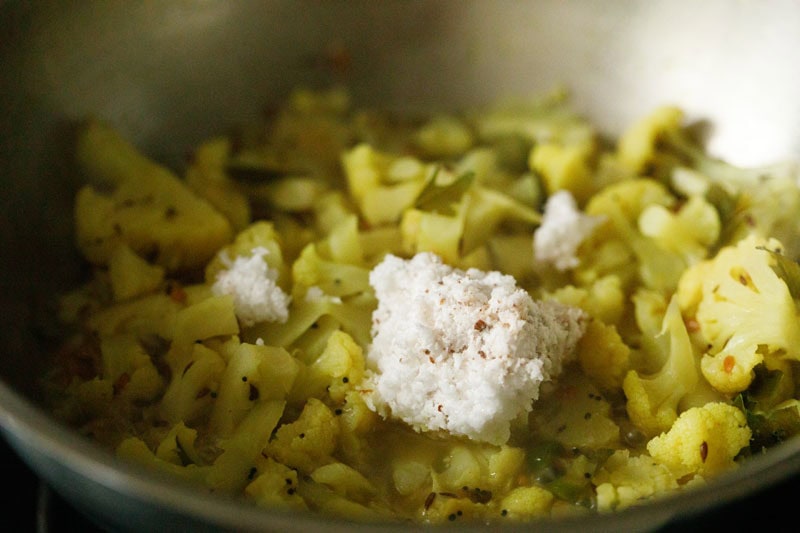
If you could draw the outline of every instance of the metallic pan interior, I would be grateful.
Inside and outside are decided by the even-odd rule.
[[[680,104],[691,117],[709,120],[714,126],[708,145],[713,152],[741,165],[764,163],[800,155],[800,5],[792,1],[522,1],[278,1],[176,0],[168,2],[0,2],[0,264],[0,426],[19,453],[66,497],[104,523],[117,529],[194,526],[276,530],[349,529],[344,525],[270,513],[196,495],[120,464],[54,423],[36,407],[35,382],[45,358],[40,341],[47,328],[46,314],[53,294],[76,280],[80,272],[70,238],[70,204],[75,185],[68,158],[69,121],[91,113],[112,122],[149,154],[177,168],[185,151],[207,136],[254,117],[296,85],[346,81],[359,103],[417,109],[481,104],[497,97],[535,94],[562,84],[573,92],[575,105],[610,134],[662,102]],[[800,465],[800,445],[790,443],[705,490],[619,515],[594,519],[594,529],[623,530],[650,529],[675,514],[685,514],[741,496],[795,473]],[[345,46],[353,61],[347,77],[336,79],[321,59],[331,46]],[[554,531],[577,524],[549,524]]]

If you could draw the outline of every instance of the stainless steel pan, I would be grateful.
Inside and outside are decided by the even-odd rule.
[[[756,164],[800,156],[800,5],[792,1],[709,0],[609,1],[274,1],[177,0],[170,2],[0,2],[0,181],[0,311],[0,428],[13,447],[45,481],[100,523],[117,530],[216,529],[302,531],[355,530],[352,525],[255,509],[237,502],[197,495],[173,482],[125,465],[54,422],[39,406],[35,382],[45,363],[48,306],[54,293],[77,281],[80,271],[70,236],[70,207],[76,184],[68,163],[67,126],[71,120],[92,114],[109,120],[151,156],[179,169],[184,151],[210,135],[256,115],[297,85],[347,81],[357,102],[406,109],[426,109],[477,104],[502,96],[536,94],[560,83],[573,91],[575,105],[611,136],[632,119],[663,103],[678,103],[692,117],[706,119],[714,125],[708,149],[738,164]],[[542,525],[543,530],[583,529],[625,531],[653,529],[676,515],[687,516],[746,496],[796,474],[800,468],[800,441],[787,443],[704,489],[616,515]],[[323,60],[330,47],[346,47],[353,62],[345,80]]]

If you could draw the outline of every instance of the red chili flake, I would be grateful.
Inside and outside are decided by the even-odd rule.
[[[474,329],[478,331],[482,331],[487,328],[487,324],[482,320],[480,319],[474,323]]]
[[[195,361],[193,360],[192,359],[184,368],[182,374],[183,377],[187,372],[193,365]]]
[[[212,391],[207,387],[204,387],[196,394],[196,399],[199,399],[211,394],[212,398],[216,396],[210,392]]]
[[[438,405],[437,406],[437,410],[438,412],[442,412],[443,408],[444,407],[440,404]]]
[[[705,462],[707,458],[708,452],[708,443],[705,441],[703,441],[700,446],[700,455],[702,462]]]
[[[130,381],[130,375],[126,373],[122,373],[113,384],[113,392],[115,396],[120,393]]]
[[[735,367],[736,361],[735,357],[731,355],[727,355],[723,361],[723,370],[727,373],[731,373]]]
[[[334,73],[340,75],[344,75],[348,73],[352,66],[352,57],[349,50],[344,43],[336,41],[327,46],[322,55],[322,63],[326,66]]]
[[[167,293],[171,300],[177,303],[182,304],[186,303],[187,298],[187,294],[181,285],[173,282],[168,285],[167,289]]]
[[[88,380],[97,376],[101,357],[99,342],[92,338],[88,338],[75,348],[71,346],[65,346],[59,351],[57,356],[64,375],[63,378],[67,383],[75,376]]]

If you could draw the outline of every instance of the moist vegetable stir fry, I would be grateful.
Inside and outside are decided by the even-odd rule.
[[[87,182],[76,194],[74,212],[76,243],[92,273],[84,284],[60,297],[60,319],[69,332],[45,382],[54,415],[123,458],[195,483],[202,490],[239,495],[256,505],[322,512],[357,520],[401,520],[421,523],[517,521],[619,510],[705,483],[796,433],[800,425],[797,379],[800,356],[800,185],[792,164],[742,170],[706,154],[680,108],[662,106],[629,127],[618,139],[608,140],[572,108],[564,92],[457,113],[409,116],[352,106],[346,89],[297,90],[263,123],[202,143],[180,175],[145,156],[108,124],[89,119],[80,130],[75,155]]]

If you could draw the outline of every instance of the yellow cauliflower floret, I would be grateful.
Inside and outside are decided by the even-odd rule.
[[[346,395],[354,386],[362,381],[365,369],[365,362],[362,347],[357,344],[351,336],[341,330],[333,332],[329,337],[325,348],[320,356],[310,366],[311,374],[327,383],[327,389],[331,399],[337,402],[343,401]]]
[[[597,386],[604,390],[610,390],[619,389],[629,368],[631,350],[623,341],[614,325],[606,324],[596,319],[589,322],[586,330],[578,345],[578,360],[583,371]]]
[[[603,217],[608,221],[596,229],[579,249],[581,264],[574,270],[578,280],[590,280],[598,276],[613,274],[618,276],[626,288],[634,284],[665,291],[674,290],[686,265],[682,256],[663,247],[655,240],[640,231],[639,220],[643,212],[658,205],[670,210],[678,201],[663,184],[654,180],[642,178],[624,180],[608,186],[591,197],[585,209],[586,215]]]
[[[204,463],[195,446],[197,435],[197,430],[187,427],[183,422],[179,422],[172,427],[156,448],[155,455],[159,459],[178,466],[186,466],[190,464],[201,465]]]
[[[702,373],[713,387],[722,392],[732,394],[745,390],[754,378],[753,368],[762,362],[766,354],[775,354],[782,358],[800,360],[800,315],[787,285],[773,269],[775,258],[768,250],[779,251],[783,248],[778,241],[751,236],[740,241],[737,245],[724,248],[714,258],[687,271],[681,279],[678,292],[682,307],[690,314],[693,310],[703,338],[708,343],[708,349],[701,362]]]
[[[637,173],[644,173],[648,170],[648,166],[654,163],[658,156],[657,144],[660,138],[667,132],[680,129],[684,118],[682,110],[673,106],[665,106],[657,109],[647,116],[631,125],[621,136],[618,141],[617,148],[618,157],[624,166]]]
[[[451,158],[462,154],[471,148],[474,142],[474,134],[466,124],[459,118],[448,115],[440,115],[434,117],[421,127],[415,134],[413,138],[415,145],[430,158]]]
[[[123,242],[143,257],[152,257],[154,262],[171,272],[200,268],[232,237],[233,231],[229,221],[205,200],[194,194],[174,173],[144,156],[115,130],[99,122],[91,121],[81,132],[77,148],[77,158],[81,168],[93,183],[80,189],[76,196],[74,213],[78,245],[85,257],[94,264],[105,265],[118,245]]]
[[[536,428],[538,435],[544,439],[557,441],[568,447],[581,447],[581,449],[599,449],[619,446],[620,430],[611,415],[611,404],[594,385],[587,376],[576,372],[563,374],[559,379],[560,386],[553,394],[538,400],[536,408],[531,415],[531,426]]]
[[[367,503],[377,493],[377,489],[370,480],[354,468],[343,463],[339,462],[334,462],[316,468],[310,475],[311,479],[318,483],[325,485],[348,499],[363,503]]]
[[[705,258],[708,254],[709,247],[713,245],[719,237],[721,228],[720,218],[716,208],[702,196],[692,196],[675,212],[661,205],[654,205],[646,207],[642,212],[638,221],[639,230],[644,235],[651,238],[663,248],[683,257],[687,265],[691,265]]]
[[[713,402],[701,407],[694,407],[681,414],[669,431],[650,440],[647,445],[648,452],[658,461],[668,466],[680,477],[691,474],[709,477],[731,469],[736,466],[735,458],[740,451],[749,444],[751,432],[747,425],[745,416],[737,407],[721,402]]]
[[[541,175],[548,194],[552,194],[559,190],[569,190],[581,204],[587,200],[594,191],[593,175],[590,162],[595,152],[595,146],[593,142],[584,142],[580,144],[565,145],[554,142],[545,142],[535,146],[531,152],[529,160],[529,167]]]
[[[195,482],[202,483],[210,468],[193,464],[183,465],[174,463],[159,457],[149,448],[145,442],[137,437],[127,437],[119,443],[115,450],[115,456],[123,460],[133,462],[151,470],[165,472],[177,479],[182,479]]]
[[[512,519],[526,519],[548,517],[555,498],[551,492],[541,487],[535,485],[526,487],[518,487],[509,492],[500,503],[501,513],[506,516]]]
[[[631,456],[630,450],[616,450],[593,477],[593,481],[596,485],[597,500],[598,510],[602,512],[620,510],[645,501],[652,497],[668,493],[679,488],[676,477],[667,466],[661,464],[648,455]]]
[[[278,507],[285,507],[293,509],[303,510],[307,508],[306,504],[297,491],[298,483],[298,476],[297,471],[277,462],[271,458],[260,456],[255,468],[256,476],[252,482],[245,487],[244,491],[246,496],[251,499],[258,505],[271,508]]]
[[[310,398],[298,419],[294,422],[280,426],[275,435],[265,449],[265,453],[278,461],[298,470],[304,473],[310,473],[318,467],[333,462],[331,455],[336,447],[340,431],[339,423],[334,414],[327,406],[317,399]]]
[[[632,422],[648,436],[656,435],[670,427],[677,417],[680,401],[694,390],[698,382],[698,377],[695,364],[695,358],[690,340],[679,309],[677,299],[673,297],[664,316],[660,337],[664,339],[666,345],[663,349],[666,356],[663,366],[654,374],[647,374],[634,370],[629,371],[623,382],[623,387],[627,400],[627,412]]]
[[[252,218],[250,201],[234,180],[229,177],[226,168],[231,156],[232,148],[232,141],[226,137],[216,137],[208,140],[197,147],[194,151],[191,162],[186,171],[185,177],[186,185],[199,196],[204,198],[229,220],[234,230],[239,231],[245,228],[250,222]]]
[[[447,215],[436,212],[428,212],[413,208],[404,211],[400,224],[400,229],[403,253],[410,255],[427,251],[435,253],[442,257],[444,261],[450,264],[457,263],[460,257],[460,248],[464,232],[465,216],[465,208],[459,208],[454,215]]]
[[[403,158],[390,154],[380,152],[369,145],[361,143],[342,154],[342,165],[347,181],[349,191],[366,221],[370,225],[378,225],[397,222],[405,210],[412,207],[419,194],[424,188],[429,177],[434,171],[434,167],[412,158]]]
[[[324,294],[332,296],[347,296],[364,291],[369,289],[369,269],[351,264],[336,262],[322,256],[318,244],[308,244],[301,252],[299,256],[292,265],[291,272],[293,282],[292,297],[297,300],[306,299],[308,288],[315,287],[321,290]]]
[[[113,295],[116,301],[121,301],[140,296],[154,291],[163,283],[165,273],[163,267],[156,265],[152,265],[145,260],[123,243],[116,247],[109,257],[108,266],[109,278]]]
[[[622,289],[620,278],[616,275],[608,275],[594,280],[586,287],[577,287],[573,285],[566,285],[546,294],[544,298],[557,300],[562,303],[583,309],[593,317],[599,319],[607,324],[617,324],[621,320],[625,310],[625,302],[626,296]]]

